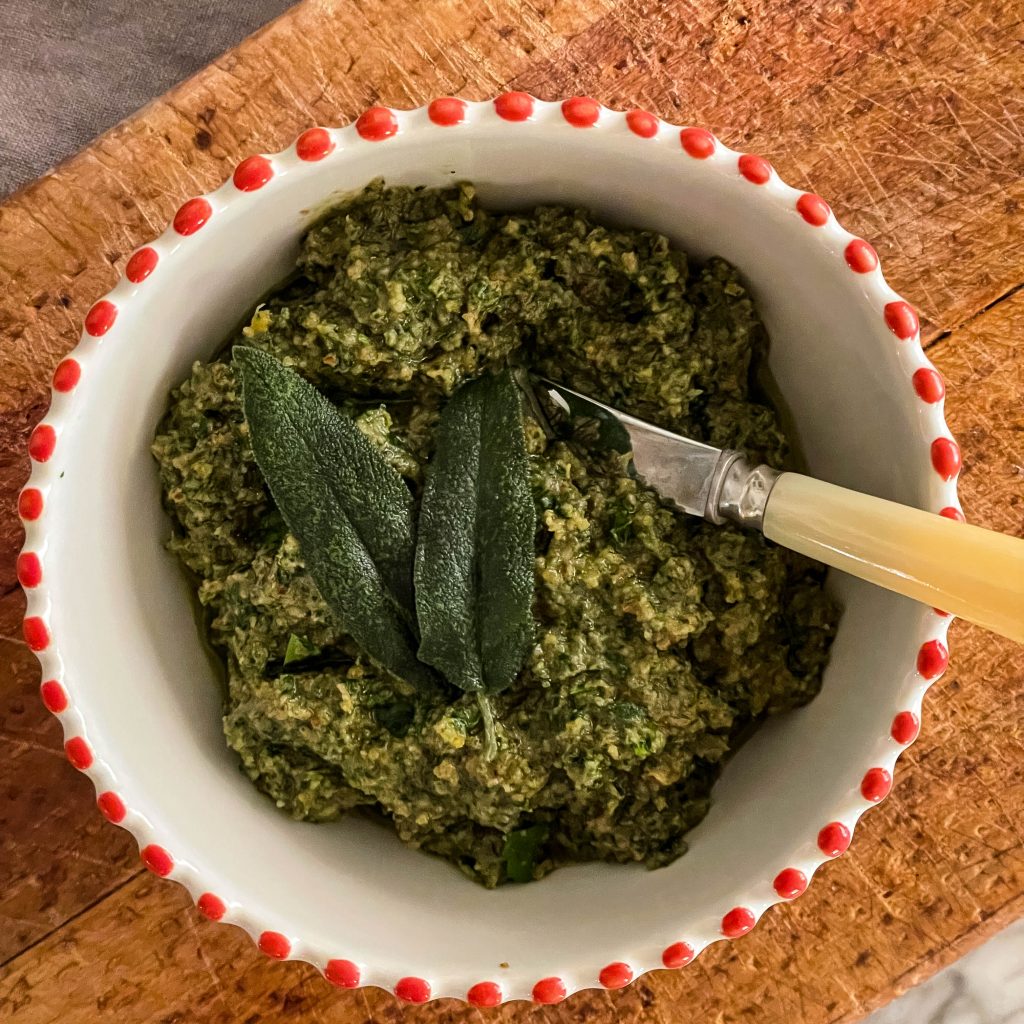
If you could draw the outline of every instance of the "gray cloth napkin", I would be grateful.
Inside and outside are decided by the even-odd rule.
[[[0,0],[0,197],[30,181],[171,86],[196,71],[292,4],[292,0]]]

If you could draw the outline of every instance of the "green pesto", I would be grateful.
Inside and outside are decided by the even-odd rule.
[[[526,437],[536,515],[535,636],[525,666],[509,688],[491,697],[498,751],[487,759],[480,710],[474,694],[413,687],[382,670],[333,621],[264,485],[249,444],[236,380],[227,355],[199,364],[176,390],[153,443],[167,508],[176,526],[169,546],[195,576],[211,639],[228,664],[224,733],[252,781],[293,818],[330,822],[356,806],[382,812],[405,842],[446,857],[487,886],[539,877],[562,863],[595,859],[663,866],[685,850],[685,833],[706,814],[712,785],[730,751],[763,718],[802,705],[817,693],[838,613],[822,592],[822,568],[733,526],[712,526],[667,509],[607,454],[547,438],[529,419]],[[230,341],[266,350],[298,371],[348,413],[420,500],[442,406],[460,385],[513,356],[546,374],[679,432],[780,465],[787,450],[775,411],[751,392],[752,369],[767,343],[756,312],[734,269],[718,258],[698,267],[656,233],[605,228],[585,211],[550,206],[513,214],[481,210],[468,184],[436,192],[374,185],[322,216],[303,240],[296,277],[253,313],[250,325]]]

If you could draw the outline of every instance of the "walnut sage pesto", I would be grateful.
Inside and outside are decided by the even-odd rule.
[[[818,692],[838,613],[823,591],[821,567],[739,528],[709,525],[667,508],[611,455],[574,438],[549,440],[535,422],[525,420],[530,484],[536,510],[533,637],[524,666],[510,686],[491,697],[496,749],[488,753],[478,700],[450,686],[418,686],[391,674],[359,647],[324,602],[254,460],[229,347],[240,344],[267,352],[304,377],[343,412],[405,482],[418,509],[446,403],[463,384],[514,361],[677,432],[781,466],[787,447],[775,412],[752,388],[753,371],[766,346],[765,331],[735,270],[719,258],[698,266],[656,232],[607,228],[586,211],[556,206],[505,214],[481,209],[469,184],[442,190],[392,188],[378,182],[329,210],[306,232],[294,276],[257,309],[218,359],[198,364],[175,390],[152,445],[174,531],[168,545],[194,577],[210,640],[227,665],[224,735],[253,784],[295,819],[327,822],[359,807],[385,819],[405,843],[446,858],[484,885],[530,881],[568,862],[598,860],[664,866],[685,851],[685,835],[708,810],[712,786],[730,753],[762,719],[801,706]]]

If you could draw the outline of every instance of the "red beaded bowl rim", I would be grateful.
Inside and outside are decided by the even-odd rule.
[[[934,513],[963,521],[956,490],[961,457],[943,416],[944,384],[921,348],[918,318],[912,308],[885,283],[874,248],[842,229],[823,198],[785,186],[764,157],[732,151],[703,128],[674,126],[644,111],[615,112],[584,96],[548,103],[514,91],[477,104],[446,96],[411,112],[374,106],[345,128],[309,128],[285,151],[245,158],[220,190],[185,201],[162,237],[136,251],[126,265],[123,281],[88,311],[78,346],[54,370],[51,408],[29,438],[32,472],[18,502],[27,537],[17,563],[18,578],[28,596],[23,636],[42,664],[41,696],[47,708],[62,721],[67,759],[94,782],[99,810],[107,819],[128,829],[138,842],[142,861],[150,871],[186,886],[204,916],[245,928],[268,957],[311,961],[337,987],[381,986],[413,1004],[441,996],[460,998],[483,1008],[517,997],[548,1005],[586,987],[621,988],[652,968],[682,968],[713,941],[747,934],[768,907],[800,896],[817,867],[847,850],[858,817],[889,794],[896,759],[918,737],[922,696],[946,668],[949,616],[936,609],[925,617],[915,664],[906,666],[906,681],[896,694],[886,756],[864,765],[861,785],[799,849],[809,851],[789,864],[766,865],[764,883],[734,906],[724,906],[713,933],[653,936],[650,953],[563,973],[555,963],[549,976],[528,979],[468,977],[436,989],[429,978],[385,974],[341,951],[319,949],[255,923],[241,905],[209,890],[199,870],[174,858],[173,837],[156,834],[141,808],[128,808],[116,790],[116,781],[86,737],[87,724],[75,704],[74,687],[65,683],[58,639],[49,633],[49,609],[58,598],[46,586],[45,559],[50,493],[55,471],[51,460],[93,346],[118,342],[118,312],[159,279],[162,261],[187,260],[189,244],[180,245],[232,203],[246,203],[248,194],[266,186],[280,169],[299,175],[322,160],[341,157],[351,147],[384,144],[393,136],[457,130],[464,125],[504,125],[511,134],[524,122],[542,123],[547,130],[613,132],[633,137],[641,157],[644,145],[674,146],[682,160],[705,161],[718,174],[741,178],[763,193],[763,200],[806,222],[806,231],[819,234],[823,259],[842,259],[859,284],[863,299],[891,334],[906,381],[907,400],[918,403],[918,419],[929,441],[926,455]]]

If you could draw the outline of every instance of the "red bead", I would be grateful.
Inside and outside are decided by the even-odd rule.
[[[434,124],[445,127],[454,126],[460,124],[465,120],[467,105],[463,100],[453,97],[442,97],[431,102],[428,108],[428,117]]]
[[[40,424],[32,432],[29,439],[28,446],[30,457],[35,461],[42,463],[47,461],[52,456],[56,443],[56,433],[53,427],[48,424]]]
[[[16,573],[18,581],[23,588],[29,589],[38,586],[42,579],[42,566],[37,554],[23,551],[18,557],[16,563]]]
[[[41,700],[48,711],[57,715],[67,709],[68,703],[68,698],[62,686],[55,680],[47,680],[42,683],[40,689]]]
[[[258,190],[273,178],[274,170],[270,160],[260,155],[253,155],[244,159],[235,169],[232,180],[236,188],[244,192],[250,192]]]
[[[904,301],[900,300],[887,303],[884,308],[884,318],[889,329],[901,340],[910,340],[919,332],[919,319],[913,308]]]
[[[377,106],[364,111],[356,121],[356,129],[360,137],[368,141],[382,141],[395,135],[398,131],[398,119],[389,108]]]
[[[600,984],[607,989],[617,989],[625,987],[633,980],[633,972],[629,965],[623,962],[614,962],[604,966],[599,975]]]
[[[416,977],[404,977],[397,982],[394,990],[397,997],[407,1002],[418,1004],[426,1003],[430,998],[431,990],[429,983],[423,979]]]
[[[965,517],[962,511],[952,506],[947,506],[940,510],[939,515],[952,520],[960,522],[966,522]]]
[[[791,867],[781,870],[774,880],[773,885],[776,892],[781,898],[789,900],[799,897],[807,888],[807,878],[802,871]]]
[[[41,516],[43,509],[43,500],[42,493],[36,488],[26,488],[19,494],[18,507],[19,516],[26,521],[34,521]]]
[[[64,747],[67,759],[76,769],[84,771],[93,764],[93,755],[90,747],[82,737],[74,737],[65,742]]]
[[[806,222],[813,226],[820,227],[827,223],[831,212],[829,205],[822,197],[813,193],[803,193],[796,202],[796,208]]]
[[[870,802],[876,803],[882,800],[889,794],[892,784],[891,774],[885,769],[877,767],[869,770],[862,780],[860,790],[864,799]]]
[[[484,1008],[490,1008],[498,1006],[502,1001],[502,991],[497,983],[487,981],[478,983],[471,987],[467,994],[467,1002],[477,1007]]]
[[[961,453],[959,447],[951,438],[939,437],[932,442],[931,449],[931,460],[934,468],[944,480],[951,480],[959,473],[962,463]]]
[[[150,247],[143,247],[133,254],[126,265],[125,276],[130,282],[138,284],[148,278],[155,268],[159,259],[157,252]]]
[[[107,791],[100,794],[97,799],[97,805],[100,811],[107,820],[115,824],[122,822],[126,815],[127,811],[123,802],[117,794],[111,791]]]
[[[759,155],[746,154],[739,156],[738,165],[739,172],[749,181],[759,185],[767,183],[770,179],[772,168],[768,161]]]
[[[302,161],[313,162],[318,161],[324,158],[334,150],[335,146],[330,134],[325,128],[315,127],[302,133],[296,141],[296,153]]]
[[[101,300],[92,306],[85,318],[84,325],[85,330],[90,336],[97,337],[105,335],[115,323],[118,313],[117,307],[108,300]]]
[[[567,994],[564,982],[559,977],[548,977],[539,981],[533,986],[532,993],[533,1001],[538,1004],[551,1005],[559,1003],[565,999]]]
[[[283,960],[287,958],[291,951],[291,945],[289,941],[283,934],[272,931],[263,931],[259,937],[257,945],[260,951],[272,959]]]
[[[494,102],[495,111],[502,119],[513,122],[525,122],[533,115],[534,107],[534,99],[525,92],[507,92],[497,97]]]
[[[20,585],[26,590],[36,588],[42,581],[43,574],[41,562],[37,554],[30,552],[21,552],[16,559],[16,577]],[[23,619],[23,634],[26,642],[32,650],[37,651],[45,649],[49,642],[50,637],[45,623],[40,617],[30,616]]]
[[[869,243],[861,239],[853,239],[847,245],[844,252],[845,259],[849,267],[857,273],[868,273],[876,269],[878,265],[877,253]]]
[[[48,647],[50,640],[50,635],[47,627],[43,619],[37,616],[29,616],[23,620],[23,635],[26,643],[33,652],[41,652]]]
[[[153,873],[160,877],[166,877],[174,870],[174,861],[170,854],[157,844],[149,844],[140,851],[141,859],[145,867]]]
[[[52,380],[52,385],[55,390],[62,393],[70,392],[79,382],[81,375],[81,366],[74,358],[69,358],[62,361],[55,369]]]
[[[836,857],[848,850],[851,840],[850,830],[843,824],[839,822],[832,822],[821,829],[818,836],[818,845],[820,850],[829,857]]]
[[[748,933],[756,925],[756,920],[752,911],[744,907],[736,907],[727,913],[723,918],[721,924],[722,934],[729,938],[736,938]]]
[[[659,122],[657,118],[646,110],[630,110],[626,115],[626,123],[630,130],[635,134],[643,138],[651,138],[658,134]]]
[[[666,968],[675,969],[680,968],[688,964],[693,960],[694,952],[691,946],[684,942],[678,942],[669,946],[663,951],[662,958],[662,963]]]
[[[921,367],[914,372],[912,379],[914,388],[918,396],[927,403],[935,403],[941,401],[945,394],[945,388],[943,380],[938,371],[929,367]]]
[[[355,963],[344,959],[333,959],[328,961],[324,973],[328,981],[338,987],[351,989],[359,986],[361,978],[359,969]]]
[[[680,139],[683,149],[692,157],[696,159],[705,159],[711,156],[715,150],[715,139],[710,132],[702,128],[691,127],[682,129],[680,133]]]
[[[946,669],[948,665],[948,650],[939,640],[932,640],[922,644],[917,657],[917,671],[925,679],[932,680],[941,675]]]
[[[227,909],[225,903],[217,896],[210,892],[205,892],[199,898],[197,902],[197,907],[200,912],[209,919],[213,921],[220,921],[224,916]]]
[[[598,103],[589,97],[577,96],[564,101],[561,108],[563,116],[568,123],[578,128],[593,127],[597,122],[600,115],[600,107]]]
[[[891,736],[898,744],[907,745],[913,742],[919,734],[920,724],[918,717],[912,711],[901,711],[894,717],[891,727]]]
[[[174,231],[183,236],[189,236],[200,230],[209,220],[213,215],[212,205],[204,198],[198,197],[189,200],[178,209],[173,220]]]

